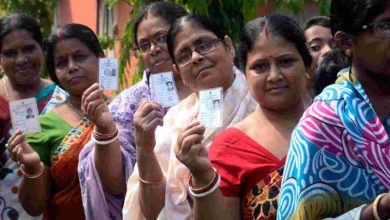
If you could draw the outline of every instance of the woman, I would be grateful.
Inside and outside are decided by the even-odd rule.
[[[203,127],[197,128],[193,127],[183,132],[182,140],[183,144],[177,146],[176,153],[177,158],[189,168],[192,174],[191,189],[207,187],[211,188],[218,183],[209,184],[220,175],[219,189],[215,188],[209,195],[202,196],[195,192],[195,219],[276,219],[277,202],[285,158],[288,148],[292,131],[299,119],[311,100],[304,98],[309,84],[308,72],[311,66],[311,57],[306,47],[304,35],[298,24],[288,17],[276,15],[257,18],[249,22],[242,31],[238,47],[239,59],[246,74],[249,90],[259,105],[257,109],[243,120],[232,127],[218,134],[213,141],[207,156],[204,149],[190,139],[201,138]]]
[[[67,94],[53,83],[39,77],[43,64],[42,35],[40,28],[36,20],[32,17],[26,14],[20,13],[13,13],[0,19],[0,63],[2,71],[5,75],[0,80],[0,190],[0,199],[1,203],[0,208],[0,218],[21,219],[33,218],[23,210],[17,196],[22,179],[19,174],[20,165],[11,160],[5,146],[10,135],[12,128],[9,107],[9,102],[29,98],[35,97],[38,104],[39,113],[43,114],[65,101]]]
[[[162,212],[159,218],[178,219],[186,219],[191,217],[191,209],[190,204],[191,200],[187,200],[187,190],[189,175],[188,169],[177,160],[173,152],[174,146],[180,142],[180,132],[188,126],[192,125],[192,121],[196,118],[199,110],[198,91],[222,86],[224,92],[221,102],[223,117],[223,125],[218,128],[209,128],[204,131],[203,140],[197,140],[207,147],[215,135],[227,127],[232,125],[241,120],[255,109],[255,103],[247,89],[244,76],[233,64],[235,51],[231,40],[222,29],[209,18],[193,15],[189,15],[175,21],[168,34],[168,49],[176,69],[182,77],[184,82],[194,93],[169,110],[167,114],[163,119],[161,106],[154,102],[144,102],[138,109],[135,115],[135,135],[137,155],[137,168],[128,181],[127,206],[133,209],[143,210],[141,214],[129,216],[133,219],[139,219],[144,216],[148,219],[156,219],[164,206],[166,212]]]
[[[60,29],[58,33],[52,34],[46,42],[46,62],[51,79],[69,93],[69,98],[67,102],[55,108],[50,112],[40,117],[42,132],[26,137],[20,130],[16,131],[8,141],[9,151],[13,160],[22,164],[21,171],[24,177],[19,194],[20,201],[27,212],[33,215],[44,213],[44,219],[84,219],[85,215],[83,209],[78,175],[77,170],[79,154],[84,145],[91,139],[97,143],[102,152],[108,158],[120,154],[118,138],[118,131],[103,97],[103,93],[97,84],[98,74],[99,58],[104,56],[103,52],[93,31],[84,25],[76,24],[69,24]],[[95,161],[100,166],[105,165],[100,156]],[[121,170],[113,170],[110,172],[124,172]]]
[[[152,100],[155,98],[152,94],[149,83],[150,74],[173,71],[175,78],[175,82],[179,97],[184,98],[189,94],[189,90],[183,83],[180,77],[173,69],[166,45],[166,35],[173,21],[187,13],[182,7],[173,3],[165,2],[157,2],[149,5],[144,8],[140,15],[136,18],[133,33],[135,38],[136,50],[146,67],[142,81],[122,92],[115,98],[110,107],[114,120],[120,129],[120,149],[121,153],[114,157],[110,158],[101,153],[102,158],[110,169],[105,172],[99,172],[95,159],[100,151],[97,151],[93,142],[90,142],[80,154],[79,173],[84,203],[86,210],[87,219],[108,218],[111,216],[121,217],[124,198],[126,190],[126,182],[132,172],[135,161],[135,151],[133,115],[135,111],[143,100]],[[106,192],[108,187],[116,191],[114,194]],[[115,174],[110,170],[122,170],[125,172]],[[120,167],[114,165],[118,161],[123,161]],[[112,177],[106,179],[104,175]]]
[[[339,216],[345,219],[390,219],[390,213],[390,144],[389,140],[390,92],[390,40],[389,36],[390,2],[386,1],[367,0],[363,1],[353,0],[332,0],[331,5],[331,23],[335,41],[342,50],[348,49],[352,51],[352,65],[343,81],[327,88],[317,97],[312,105],[305,113],[293,133],[292,140],[286,162],[278,212],[278,219],[320,219]]]

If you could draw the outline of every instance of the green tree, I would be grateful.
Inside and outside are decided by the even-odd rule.
[[[181,5],[189,11],[193,13],[209,16],[215,18],[218,23],[224,27],[233,39],[235,42],[238,38],[238,35],[241,29],[246,22],[256,17],[260,7],[267,6],[269,0],[169,0]],[[120,43],[119,68],[120,79],[121,85],[124,85],[127,80],[124,71],[126,65],[131,65],[129,57],[133,46],[133,35],[132,31],[134,23],[134,19],[130,19],[126,26]],[[303,10],[305,0],[273,0],[273,6],[279,8],[286,8],[296,14]],[[136,16],[144,6],[155,1],[151,0],[122,0],[133,7],[132,16]],[[317,3],[320,13],[328,16],[330,8],[330,0],[313,0]],[[138,66],[137,71],[132,80],[133,84],[141,78],[143,67],[141,62],[141,66]],[[106,0],[106,4],[111,7],[118,3],[121,0]]]
[[[0,0],[0,10],[6,15],[15,11],[19,10],[31,15],[35,17],[40,23],[43,32],[46,37],[51,31],[53,23],[54,13],[57,1],[55,0]]]

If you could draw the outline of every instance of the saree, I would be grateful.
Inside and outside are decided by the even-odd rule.
[[[19,202],[18,195],[17,196],[22,179],[22,175],[19,169],[20,165],[11,160],[8,153],[5,149],[5,145],[11,135],[12,129],[8,102],[5,98],[0,96],[0,127],[1,133],[0,140],[0,200],[3,204],[0,208],[0,213],[2,213],[1,219],[35,219],[26,213]],[[66,101],[68,94],[60,88],[54,84],[44,88],[43,90],[36,95],[39,113],[44,114]]]
[[[64,137],[62,142],[56,149],[52,157],[52,165],[50,168],[50,172],[53,182],[54,188],[53,186],[51,198],[49,198],[47,210],[45,211],[43,219],[85,219],[85,216],[82,203],[80,187],[77,170],[80,151],[82,150],[84,146],[90,139],[93,132],[94,124],[89,119],[84,118],[78,125],[71,129],[71,131]]]
[[[196,93],[194,93],[180,102],[178,106],[171,107],[164,118],[164,125],[157,127],[155,134],[156,140],[155,152],[166,180],[165,207],[160,214],[159,219],[187,219],[192,217],[192,211],[190,205],[187,199],[187,191],[190,172],[181,162],[177,160],[174,152],[174,148],[179,132],[191,122],[197,114],[199,106],[199,101]],[[247,88],[245,76],[238,69],[234,67],[233,72],[235,79],[232,85],[224,92],[222,104],[223,112],[223,125],[219,128],[206,129],[202,143],[208,149],[212,140],[216,134],[228,127],[240,121],[250,113],[255,110],[257,103],[250,94]],[[124,219],[144,219],[139,202],[139,185],[138,170],[136,166],[127,184],[127,192],[123,212]]]
[[[294,130],[285,166],[277,219],[318,219],[329,218],[358,219],[364,205],[373,201],[377,195],[390,191],[390,145],[388,132],[376,114],[361,84],[350,75],[342,72],[339,82],[326,88],[315,100],[311,107],[307,110]]]

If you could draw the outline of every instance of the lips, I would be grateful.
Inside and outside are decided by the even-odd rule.
[[[197,72],[198,72],[197,77],[204,77],[205,75],[206,74],[207,74],[205,70],[207,70],[211,68],[213,66],[205,66],[200,68],[199,68]]]
[[[164,64],[168,61],[169,61],[169,59],[161,58],[159,59],[157,59],[154,61],[152,63],[155,68],[159,68],[158,67]]]
[[[71,85],[72,84],[77,84],[81,82],[81,81],[85,79],[85,77],[81,76],[74,76],[72,77],[71,77],[69,81]]]
[[[23,66],[21,67],[16,67],[14,70],[15,73],[20,74],[27,75],[34,74],[34,73],[38,74],[39,70],[38,72],[34,67],[35,66]]]
[[[273,86],[266,89],[267,92],[276,93],[284,91],[284,90],[288,89],[288,86],[287,85],[284,85],[280,86]]]

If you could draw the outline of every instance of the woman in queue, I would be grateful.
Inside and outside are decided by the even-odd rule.
[[[246,86],[245,76],[234,65],[235,50],[231,40],[219,26],[209,18],[195,15],[188,15],[175,21],[168,34],[168,49],[175,68],[180,74],[184,82],[194,93],[169,110],[165,117],[162,117],[162,108],[158,103],[149,101],[142,104],[138,109],[135,115],[135,137],[137,153],[137,166],[128,183],[128,189],[126,201],[128,207],[140,210],[141,214],[133,215],[131,219],[140,219],[144,216],[148,219],[164,218],[173,219],[187,219],[192,216],[191,205],[192,201],[187,194],[188,181],[190,172],[186,167],[177,160],[173,151],[176,145],[186,144],[182,141],[184,135],[183,130],[187,130],[193,127],[202,130],[202,138],[193,141],[201,143],[208,148],[213,138],[224,129],[240,121],[255,109],[255,103]],[[199,122],[193,123],[199,112],[199,91],[222,86],[223,94],[220,105],[223,113],[222,127],[203,129]]]
[[[90,28],[79,24],[69,24],[60,29],[57,33],[50,35],[45,44],[47,66],[51,79],[69,93],[68,101],[44,115],[40,116],[42,132],[27,137],[18,129],[8,141],[9,151],[13,160],[21,164],[21,170],[23,174],[23,181],[19,193],[20,200],[26,211],[32,215],[38,215],[43,213],[43,219],[85,219],[81,196],[79,179],[77,171],[79,155],[81,150],[90,139],[94,140],[101,148],[110,149],[110,153],[104,152],[106,157],[120,153],[118,146],[118,130],[109,111],[102,91],[97,83],[98,75],[99,58],[104,56],[96,36]],[[97,158],[96,163],[104,165],[104,159]]]
[[[238,57],[246,76],[249,90],[259,105],[256,110],[240,122],[220,133],[214,138],[208,154],[199,152],[206,152],[203,146],[199,146],[197,142],[191,140],[195,138],[201,138],[203,128],[187,130],[182,142],[190,144],[177,145],[176,152],[176,157],[190,169],[192,176],[189,183],[189,190],[195,199],[194,219],[276,219],[278,195],[280,190],[284,164],[290,142],[291,132],[312,100],[305,95],[309,88],[311,57],[306,47],[304,35],[298,24],[290,18],[278,15],[255,18],[245,26],[241,33],[238,48]]]
[[[64,91],[54,84],[47,80],[40,78],[40,74],[44,65],[44,61],[42,45],[43,43],[42,34],[38,23],[33,17],[23,13],[19,12],[13,13],[0,19],[0,63],[4,76],[0,80],[0,181],[0,198],[1,204],[0,208],[1,218],[6,216],[11,219],[27,219],[32,217],[25,212],[20,203],[18,197],[19,188],[22,180],[20,170],[20,165],[13,161],[11,159],[6,148],[6,144],[12,132],[11,115],[9,108],[9,102],[30,98],[35,98],[38,105],[38,110],[40,114],[44,114],[56,106],[66,101],[67,95]]]
[[[145,64],[145,68],[142,80],[133,86],[121,92],[113,101],[109,107],[114,119],[120,130],[119,137],[120,145],[114,150],[121,152],[112,157],[106,156],[111,150],[98,147],[95,142],[89,142],[80,155],[80,160],[78,169],[86,214],[87,219],[95,219],[100,218],[107,219],[113,216],[117,218],[121,218],[126,189],[126,182],[132,173],[135,162],[135,156],[134,125],[133,121],[134,113],[143,100],[153,100],[155,97],[151,88],[150,78],[152,74],[167,72],[173,72],[176,87],[179,98],[182,99],[189,95],[189,89],[183,83],[180,76],[173,69],[172,63],[168,53],[166,42],[166,37],[171,24],[178,18],[187,14],[184,8],[176,4],[168,2],[156,2],[147,5],[135,19],[135,23],[133,31],[135,45],[136,47],[135,51]],[[123,212],[124,217],[137,211],[130,208],[129,213]],[[96,158],[101,158],[104,164],[100,165],[96,162]],[[110,172],[113,170],[121,172]]]
[[[367,0],[363,1],[353,0],[332,0],[331,5],[331,27],[334,38],[339,48],[352,51],[352,67],[341,73],[342,80],[324,90],[304,114],[294,131],[288,155],[286,161],[278,212],[278,219],[321,219],[326,218],[353,219],[390,219],[390,142],[389,138],[390,130],[390,80],[390,1]]]

